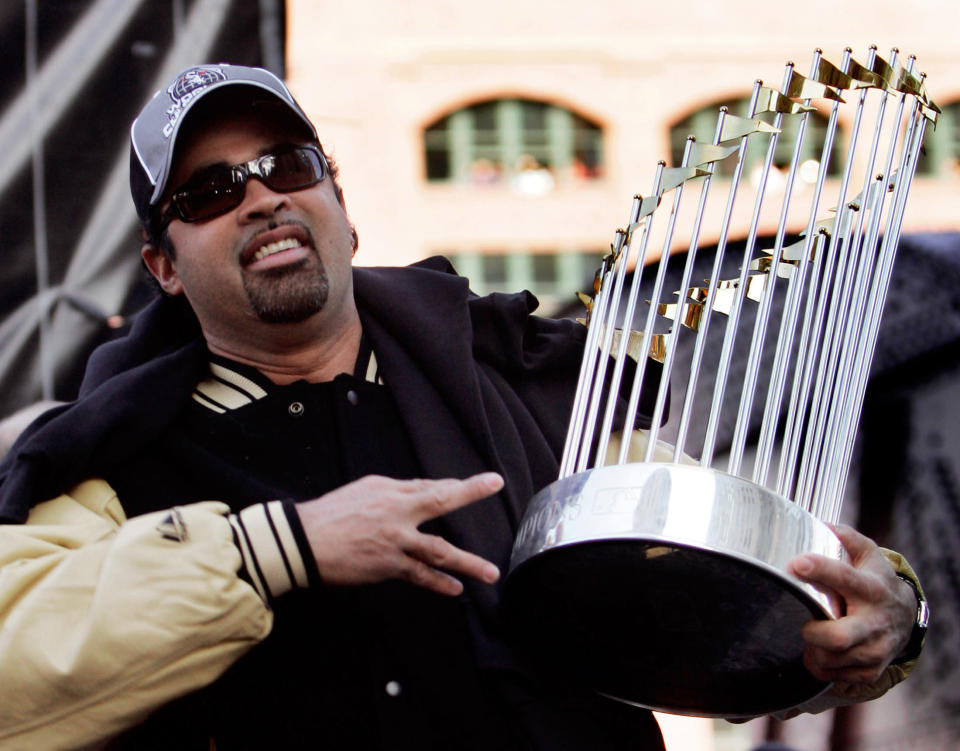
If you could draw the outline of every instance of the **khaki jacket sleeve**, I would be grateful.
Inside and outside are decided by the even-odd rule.
[[[227,505],[209,501],[127,519],[115,494],[105,482],[91,479],[63,495],[35,507],[25,525],[0,525],[0,750],[83,748],[141,722],[151,711],[175,698],[210,683],[271,630],[272,612],[254,588],[238,575],[242,563]]]

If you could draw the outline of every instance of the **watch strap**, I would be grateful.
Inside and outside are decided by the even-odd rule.
[[[929,624],[930,612],[926,599],[914,579],[905,573],[897,572],[896,575],[910,586],[915,595],[917,603],[916,616],[909,640],[903,652],[890,663],[896,665],[912,661],[918,658],[921,652]]]

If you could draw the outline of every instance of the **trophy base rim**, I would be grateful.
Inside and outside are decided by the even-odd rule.
[[[815,698],[830,686],[813,678],[802,665],[802,625],[812,618],[835,618],[840,606],[826,594],[786,573],[786,561],[805,551],[843,558],[842,546],[829,527],[784,498],[745,480],[698,467],[669,464],[637,464],[600,468],[559,480],[535,495],[521,525],[504,589],[503,615],[514,643],[543,671],[626,703],[677,714],[733,718],[751,717],[787,709]]]

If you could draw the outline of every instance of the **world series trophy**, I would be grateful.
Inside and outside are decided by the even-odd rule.
[[[755,81],[746,118],[719,109],[711,144],[688,137],[679,167],[657,166],[650,195],[634,197],[627,226],[617,231],[588,299],[588,335],[559,477],[533,498],[518,530],[504,593],[503,614],[517,641],[531,657],[575,682],[622,701],[673,713],[733,718],[759,715],[800,705],[829,689],[803,668],[801,626],[811,618],[832,619],[842,614],[838,598],[792,576],[785,564],[798,553],[815,553],[843,560],[846,552],[828,524],[838,521],[867,380],[910,187],[926,128],[939,113],[911,56],[903,65],[896,49],[884,60],[873,46],[861,65],[847,48],[838,67],[816,50],[806,78],[787,63],[780,91]],[[714,183],[721,186],[720,170],[731,175],[722,210],[710,280],[699,286],[692,277]],[[736,201],[754,201],[737,277],[721,278]],[[832,164],[842,108],[848,133],[842,171]],[[640,291],[651,249],[661,248],[649,300]],[[759,227],[777,211],[773,247],[757,249]],[[720,426],[733,426],[725,468],[715,455]],[[653,407],[649,430],[634,431],[640,401]],[[683,262],[678,291],[666,284],[668,266]],[[763,150],[762,167],[746,178],[747,154]],[[807,134],[829,112],[821,144]],[[745,362],[733,356],[738,336],[741,350],[750,335]],[[651,360],[659,361],[660,379],[646,377]],[[673,435],[660,436],[668,411]],[[698,199],[685,210],[684,199],[696,189]],[[683,210],[693,217],[681,233]]]

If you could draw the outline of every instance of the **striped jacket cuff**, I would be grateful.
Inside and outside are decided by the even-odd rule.
[[[241,575],[251,583],[263,599],[268,602],[295,588],[305,588],[321,581],[294,503],[276,500],[252,505],[228,517],[233,529],[234,538],[243,560]]]

